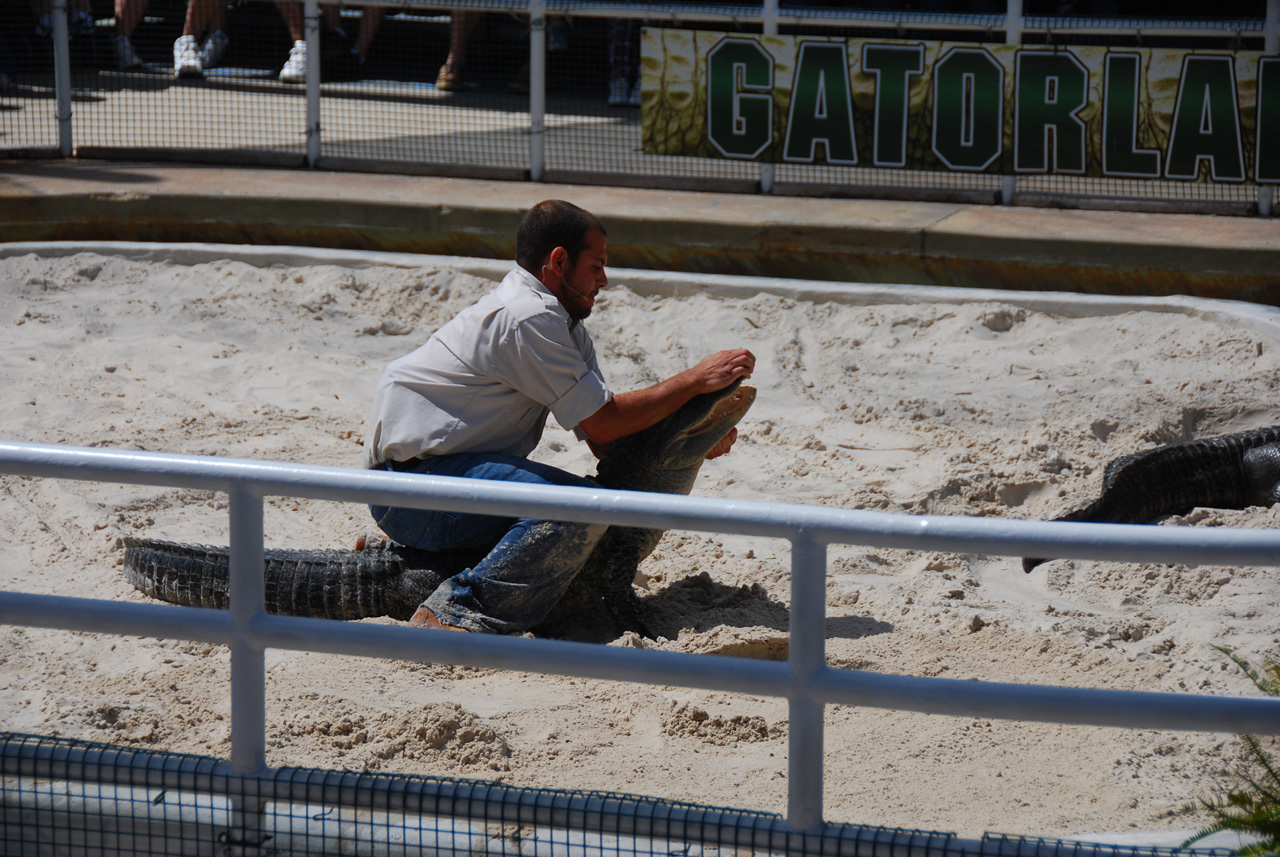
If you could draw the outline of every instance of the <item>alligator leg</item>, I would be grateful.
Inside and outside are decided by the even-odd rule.
[[[1280,503],[1280,444],[1269,444],[1248,450],[1244,453],[1243,462],[1246,476],[1253,491],[1260,498],[1264,498],[1268,506]]]

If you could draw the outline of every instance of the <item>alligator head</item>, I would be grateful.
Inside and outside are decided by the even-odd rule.
[[[696,396],[670,416],[649,428],[615,441],[606,448],[599,464],[597,478],[607,488],[687,494],[691,490],[699,469],[707,454],[736,426],[755,400],[756,389],[739,380],[720,391]]]

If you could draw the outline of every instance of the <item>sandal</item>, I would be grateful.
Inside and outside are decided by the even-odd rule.
[[[436,82],[436,88],[443,91],[450,92],[461,91],[466,88],[461,73],[455,70],[452,64],[447,63],[440,68]]]

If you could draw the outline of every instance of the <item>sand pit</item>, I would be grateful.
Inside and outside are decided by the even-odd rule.
[[[1280,423],[1280,340],[1229,318],[1143,311],[1078,316],[1020,306],[1015,300],[846,304],[773,296],[660,298],[633,292],[615,278],[589,322],[610,384],[620,391],[659,381],[715,349],[744,345],[756,352],[758,398],[732,455],[705,465],[695,494],[909,513],[1048,518],[1094,497],[1106,462],[1136,448]],[[83,253],[59,258],[0,258],[0,435],[9,440],[241,457],[357,468],[369,394],[382,369],[493,284],[450,268],[263,266],[227,259],[188,265]],[[607,789],[784,813],[786,808],[786,707],[783,700],[272,650],[268,655],[268,763],[488,778],[525,786]],[[831,550],[826,637],[830,664],[899,674],[1229,695],[1260,695],[1210,644],[1230,645],[1256,662],[1280,658],[1280,574],[1273,569],[1055,561],[1026,576],[1014,558],[834,546]],[[1233,736],[1025,724],[828,707],[825,816],[840,821],[953,831],[969,837],[992,831],[1050,836],[1194,827],[1194,821],[1157,816],[1216,787],[1240,754]],[[229,752],[228,655],[219,646],[0,627],[0,728],[223,756]],[[0,476],[1,589],[144,602],[119,573],[121,535],[227,544],[226,497],[207,493]],[[785,658],[789,591],[787,545],[769,540],[671,531],[643,568],[656,646],[675,652]],[[373,525],[364,507],[269,497],[264,526],[269,547],[349,547]],[[1164,525],[1277,527],[1280,507],[1196,511]],[[587,449],[552,423],[536,457],[581,473],[593,470]]]

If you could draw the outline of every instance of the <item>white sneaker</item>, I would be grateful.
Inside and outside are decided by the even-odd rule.
[[[122,70],[140,67],[144,63],[137,55],[128,36],[121,34],[115,34],[115,49],[118,69]]]
[[[185,78],[197,78],[203,76],[203,65],[197,40],[194,36],[184,35],[177,39],[174,44],[174,73],[176,77]]]
[[[631,88],[629,97],[627,101],[627,106],[638,108],[642,106],[642,90],[639,81]]]
[[[220,64],[229,43],[229,37],[221,30],[214,30],[206,38],[201,47],[203,69],[215,68]]]
[[[630,89],[625,79],[620,78],[616,78],[610,81],[609,93],[607,102],[609,106],[625,106],[628,102]]]
[[[306,66],[307,60],[306,41],[294,41],[288,58],[279,75],[279,81],[287,83],[304,83],[306,78]]]

